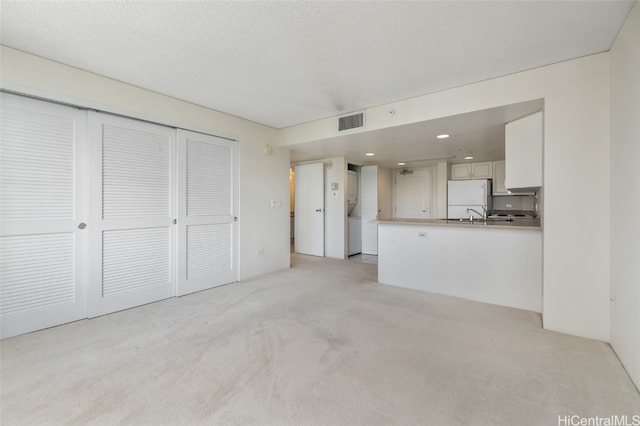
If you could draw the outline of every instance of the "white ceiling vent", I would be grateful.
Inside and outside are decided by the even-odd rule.
[[[338,131],[342,131],[364,127],[364,112],[354,114],[350,115],[341,117],[338,118]]]

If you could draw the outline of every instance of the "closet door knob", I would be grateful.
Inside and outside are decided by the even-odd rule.
[[[78,228],[82,230],[85,229],[87,225],[85,224],[87,223],[80,223],[78,226]]]

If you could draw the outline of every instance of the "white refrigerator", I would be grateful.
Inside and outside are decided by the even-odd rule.
[[[451,219],[469,218],[471,214],[476,219],[482,219],[483,208],[487,213],[487,215],[491,213],[492,207],[492,197],[491,180],[484,179],[480,180],[448,180],[448,218]],[[467,209],[472,209],[477,211],[478,213],[471,211],[467,214]]]

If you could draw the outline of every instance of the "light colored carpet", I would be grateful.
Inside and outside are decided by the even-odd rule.
[[[586,417],[640,414],[640,396],[608,344],[541,330],[539,314],[376,284],[375,264],[293,256],[293,270],[186,296],[5,340],[1,342],[2,425],[75,424],[110,425],[248,424],[327,425],[423,424],[434,425],[558,425],[558,416],[575,415]]]

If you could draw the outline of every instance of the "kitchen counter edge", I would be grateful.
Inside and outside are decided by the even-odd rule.
[[[383,219],[372,221],[381,224],[410,225],[418,225],[455,227],[474,228],[518,229],[542,230],[540,219],[517,219],[512,221],[498,220],[486,220],[488,221],[477,220],[473,222],[467,221],[463,221],[452,219],[410,219],[395,218],[391,219]]]

